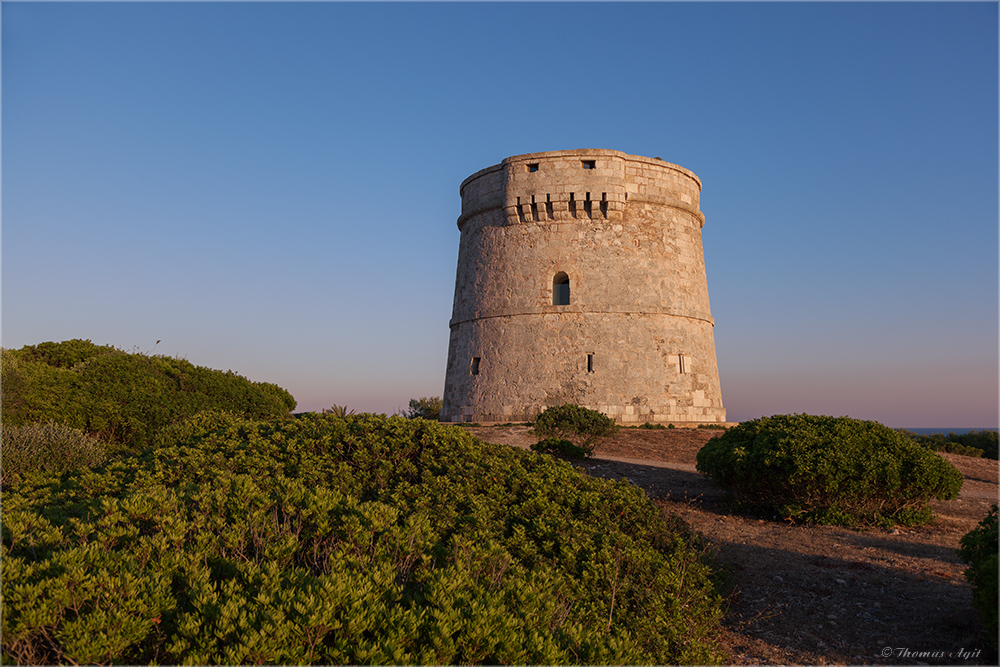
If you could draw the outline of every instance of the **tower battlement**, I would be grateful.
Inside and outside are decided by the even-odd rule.
[[[664,161],[609,150],[585,149],[515,155],[470,176],[461,185],[462,212],[457,221],[461,236],[442,419],[446,421],[505,421],[530,419],[549,406],[570,402],[599,410],[623,422],[724,422],[725,414],[721,399],[701,239],[704,217],[699,209],[701,181],[687,169]]]
[[[689,209],[697,215],[701,182],[694,174],[683,168],[656,158],[646,158],[609,150],[582,149],[571,151],[536,153],[509,157],[499,164],[480,171],[466,179],[459,188],[464,208],[458,222],[460,230],[467,218],[501,207],[506,213],[509,224],[532,222],[554,222],[586,218],[621,221],[627,199]]]

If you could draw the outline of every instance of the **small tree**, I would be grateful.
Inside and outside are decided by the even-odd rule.
[[[535,433],[544,437],[570,441],[574,446],[583,450],[586,456],[591,455],[597,443],[604,438],[613,434],[619,429],[613,420],[600,412],[571,404],[548,408],[535,420],[534,427]]]
[[[442,401],[441,397],[422,397],[418,399],[410,399],[409,404],[409,408],[405,416],[410,419],[421,418],[435,421],[439,420],[442,407]]]

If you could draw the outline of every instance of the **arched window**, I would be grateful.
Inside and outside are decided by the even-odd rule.
[[[570,301],[570,280],[566,273],[561,272],[556,274],[553,280],[553,305],[569,305]]]

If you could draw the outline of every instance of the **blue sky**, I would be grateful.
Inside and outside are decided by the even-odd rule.
[[[2,18],[2,345],[8,347],[74,338],[173,356],[282,385],[309,411],[336,404],[382,413],[406,408],[409,397],[442,394],[458,246],[459,185],[464,178],[513,154],[577,148],[605,148],[665,159],[690,169],[702,179],[703,236],[724,401],[731,421],[788,412],[848,415],[908,427],[997,427],[998,421],[998,8],[997,3],[406,3],[3,3]]]

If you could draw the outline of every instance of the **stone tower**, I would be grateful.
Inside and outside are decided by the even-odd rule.
[[[547,407],[569,402],[600,411],[621,422],[724,422],[701,235],[704,217],[699,208],[700,181],[691,171],[665,161],[611,151],[587,149],[512,156],[467,178],[461,185],[462,211],[457,223],[461,233],[448,360],[441,419],[450,422],[530,421]]]

